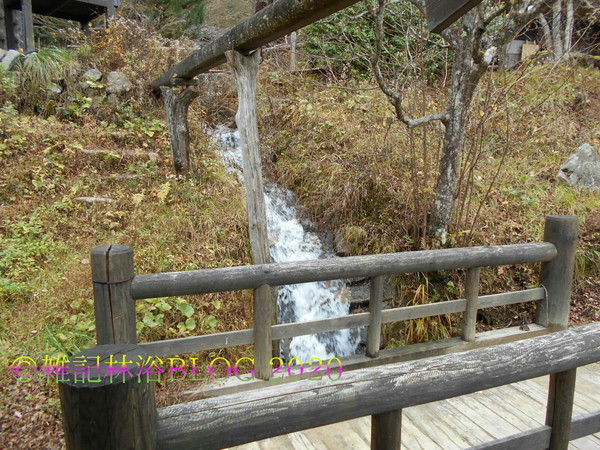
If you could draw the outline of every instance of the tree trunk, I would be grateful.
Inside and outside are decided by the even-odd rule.
[[[562,58],[563,54],[562,24],[562,0],[556,0],[552,6],[552,35],[554,54],[554,59],[558,61]]]
[[[188,173],[190,169],[190,154],[189,150],[190,142],[188,120],[188,109],[190,104],[200,93],[193,87],[188,87],[179,93],[174,93],[173,88],[162,86],[161,90],[164,102],[171,146],[175,171],[178,175]]]
[[[453,216],[456,200],[456,193],[460,172],[461,160],[469,114],[470,106],[477,86],[486,69],[486,64],[476,64],[471,57],[473,44],[463,46],[456,54],[453,67],[451,90],[449,96],[450,103],[448,120],[447,120],[441,159],[439,169],[439,174],[434,193],[434,201],[430,215],[430,233],[438,238],[445,244],[447,230]]]
[[[573,0],[566,0],[566,14],[563,51],[563,57],[568,57],[571,50],[572,40],[574,21],[574,4]]]

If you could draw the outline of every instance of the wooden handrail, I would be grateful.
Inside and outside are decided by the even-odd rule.
[[[506,265],[550,261],[556,257],[557,253],[555,245],[548,242],[494,246],[482,246],[359,256],[306,261],[268,264],[154,274],[136,275],[132,282],[131,294],[134,299],[139,299],[229,291],[245,289],[254,289],[266,284],[273,286],[311,282],[406,273],[425,272],[463,268]]]
[[[274,386],[263,389],[182,404],[159,409],[158,432],[158,447],[167,449],[191,446],[203,448],[221,448],[369,415],[445,399],[552,373],[567,371],[577,367],[600,361],[600,322],[514,343],[425,359],[357,370],[346,374],[337,382],[333,383],[329,380],[300,382]],[[277,427],[273,426],[273,418],[277,418]]]

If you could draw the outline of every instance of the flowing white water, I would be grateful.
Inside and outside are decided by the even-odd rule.
[[[309,260],[334,257],[333,253],[325,251],[322,242],[316,233],[305,230],[297,217],[294,193],[271,183],[267,182],[265,196],[271,256],[275,262],[283,262]],[[345,290],[345,283],[340,281],[296,284],[280,287],[278,299],[280,323],[299,322],[329,318],[349,314],[349,304],[341,300]],[[359,333],[355,330],[343,330],[313,335],[294,337],[289,344],[289,351],[284,347],[284,354],[288,360],[292,357],[297,357],[304,361],[317,357],[325,360],[330,358],[355,354],[359,343]],[[238,131],[221,126],[211,133],[220,144],[222,158],[230,171],[236,171],[241,179],[242,157]]]

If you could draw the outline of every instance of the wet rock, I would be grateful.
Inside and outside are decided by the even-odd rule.
[[[558,178],[566,182],[571,186],[584,187],[589,189],[600,190],[600,158],[594,148],[589,144],[585,143],[577,149],[575,154],[571,155],[567,161],[562,165],[558,174]]]
[[[125,74],[121,72],[113,71],[108,74],[107,79],[107,92],[110,94],[118,94],[130,91],[133,88],[133,84]]]

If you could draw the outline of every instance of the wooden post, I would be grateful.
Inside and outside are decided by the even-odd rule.
[[[131,295],[131,283],[134,276],[133,251],[132,247],[121,245],[106,245],[92,249],[91,257],[92,274],[94,290],[97,341],[99,345],[106,344],[133,344],[137,342],[135,301]]]
[[[22,4],[23,23],[24,27],[23,31],[24,45],[24,49],[26,52],[34,49],[35,47],[34,37],[33,22],[33,16],[32,5],[31,0],[22,0]]]
[[[462,340],[469,342],[474,341],[476,332],[476,321],[479,304],[478,298],[479,294],[480,278],[480,267],[467,269],[465,280],[465,295],[467,302],[465,311],[463,315],[462,330]]]
[[[64,368],[64,374],[59,374],[59,388],[66,445],[67,449],[155,449],[157,438],[157,411],[155,401],[154,386],[149,375],[143,372],[152,370],[148,365],[148,355],[137,345],[101,345],[85,351],[73,356]]]
[[[15,19],[16,11],[13,9],[7,7],[6,1],[3,2],[4,14],[4,21],[6,40],[6,48],[18,50],[19,46],[19,40],[17,34],[17,30],[15,24]]]
[[[4,4],[4,0],[0,0],[0,49],[8,49],[8,45],[6,29],[6,14]]]
[[[271,262],[267,234],[267,223],[262,174],[258,128],[256,100],[258,69],[261,53],[257,51],[248,57],[236,51],[227,51],[226,57],[233,70],[237,85],[239,103],[235,121],[239,130],[243,161],[243,173],[245,184],[247,203],[250,243],[255,264],[265,264]],[[261,288],[255,289],[255,333],[264,337],[263,329],[270,328],[272,324],[276,324],[278,316],[276,290],[271,288]],[[272,342],[266,345],[266,340],[261,338],[255,345],[255,364],[258,377],[266,380],[271,371],[270,366],[264,365],[265,361],[269,362],[273,354],[278,351],[279,342]],[[261,311],[271,311],[271,317],[266,317]],[[259,362],[264,366],[258,367]]]
[[[371,449],[376,450],[400,450],[401,446],[401,431],[402,409],[398,409],[383,413],[372,415],[371,422]],[[370,321],[368,331],[366,355],[372,358],[379,358],[379,353],[381,329],[381,318],[383,302],[383,276],[371,277],[369,311],[369,317]]]
[[[576,368],[569,370],[550,375],[550,380],[546,418],[546,425],[552,427],[550,443],[550,450],[567,450],[570,438],[576,378]]]
[[[558,250],[557,258],[542,264],[541,270],[540,283],[546,290],[546,299],[538,304],[536,315],[536,323],[554,330],[566,329],[568,322],[573,275],[575,260],[579,221],[577,217],[552,215],[546,218],[544,236],[544,241],[553,243]]]
[[[554,260],[542,264],[540,282],[546,291],[546,299],[538,304],[536,315],[536,322],[555,331],[567,328],[570,309],[570,301],[578,235],[579,221],[577,217],[567,216],[550,216],[546,218],[544,237],[544,241],[553,243],[559,252]],[[546,425],[552,427],[550,448],[554,450],[567,449],[570,433],[576,374],[576,368],[550,375],[546,420]]]
[[[291,37],[290,42],[291,42],[290,57],[290,71],[293,72],[296,70],[296,66],[297,42],[297,34],[295,31],[291,33]]]
[[[188,110],[191,103],[199,94],[198,88],[191,86],[187,87],[178,93],[174,93],[172,88],[162,86],[161,90],[165,108],[173,159],[174,169],[177,174],[186,174],[190,169],[190,141],[188,119]]]
[[[367,346],[366,353],[368,357],[375,358],[379,356],[380,345],[383,298],[383,292],[384,276],[371,277],[370,284],[369,319],[369,325],[367,337]]]
[[[388,412],[375,415],[372,415],[371,430],[371,450],[401,450],[401,444],[402,408]]]

